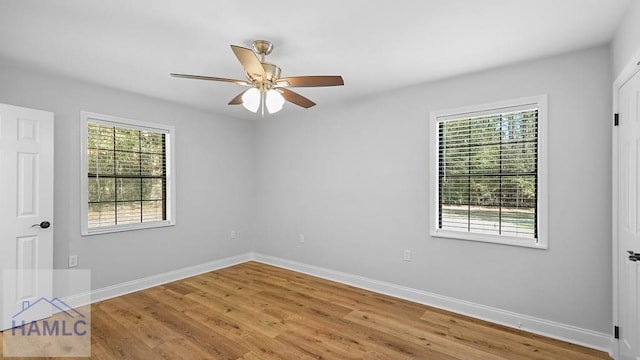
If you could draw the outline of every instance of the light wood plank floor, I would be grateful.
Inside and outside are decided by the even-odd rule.
[[[92,305],[92,359],[223,359],[246,360],[296,359],[370,359],[499,360],[542,359],[583,360],[610,359],[605,353],[459,315],[449,312],[255,262],[249,262],[101,302]]]

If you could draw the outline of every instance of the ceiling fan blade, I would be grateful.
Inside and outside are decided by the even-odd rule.
[[[192,79],[213,81],[228,82],[234,83],[245,86],[250,86],[251,84],[245,81],[241,80],[215,77],[195,75],[170,73],[170,75],[173,77]]]
[[[232,50],[251,79],[252,78],[259,76],[263,79],[266,79],[265,71],[260,61],[254,52],[250,49],[233,45],[231,45]]]
[[[280,91],[285,99],[288,101],[304,108],[309,108],[317,104],[303,96],[299,94],[285,88],[281,88],[277,90]]]
[[[229,105],[239,105],[243,103],[242,97],[246,91],[247,90],[245,90],[233,98],[228,104]]]
[[[295,87],[311,87],[334,86],[339,86],[344,85],[343,77],[339,76],[299,76],[295,77],[290,77],[280,78],[277,82],[279,85]]]

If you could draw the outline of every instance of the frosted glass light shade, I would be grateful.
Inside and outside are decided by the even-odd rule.
[[[267,109],[270,114],[276,113],[282,109],[285,102],[285,100],[281,93],[274,89],[269,89],[266,94],[266,99],[265,101]]]
[[[242,105],[248,110],[255,113],[259,109],[261,100],[261,95],[260,91],[256,88],[249,88],[242,96]]]

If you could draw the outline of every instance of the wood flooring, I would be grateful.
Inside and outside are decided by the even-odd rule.
[[[231,359],[235,360],[316,359],[360,359],[393,360],[413,359],[454,360],[508,360],[541,359],[582,360],[610,359],[606,353],[478,320],[434,308],[255,262],[243,264],[208,273],[93,304],[92,309],[92,359]]]

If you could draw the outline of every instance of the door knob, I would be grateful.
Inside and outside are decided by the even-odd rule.
[[[629,260],[635,262],[636,262],[640,261],[640,253],[635,253],[634,251],[628,250],[627,252],[629,255]]]
[[[50,227],[50,222],[46,221],[42,221],[41,223],[32,225],[32,227],[39,227],[43,229],[46,229]]]

